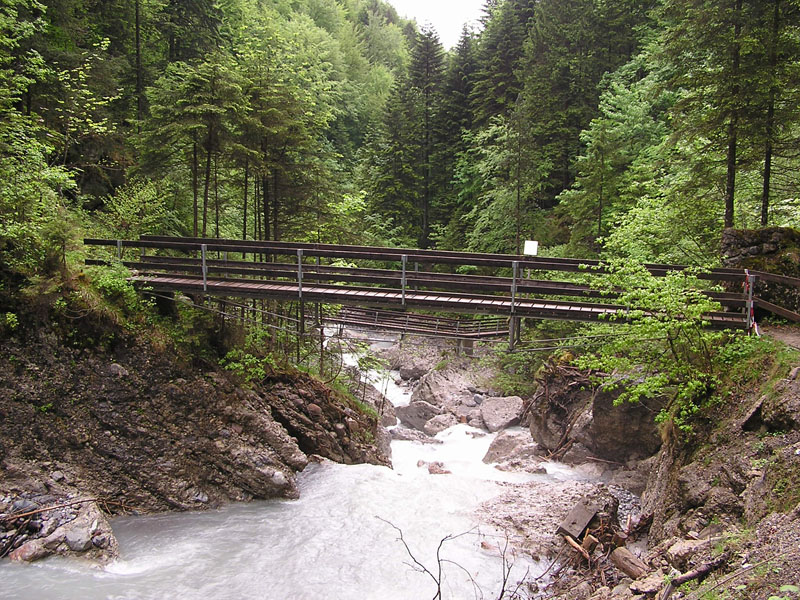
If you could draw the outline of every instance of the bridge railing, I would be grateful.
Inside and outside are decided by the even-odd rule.
[[[600,261],[444,251],[354,246],[337,246],[326,244],[144,236],[139,240],[86,239],[85,244],[115,247],[118,258],[122,258],[124,248],[138,248],[143,251],[139,259],[122,261],[129,267],[144,273],[181,273],[202,279],[203,291],[207,292],[209,280],[233,281],[232,276],[261,280],[294,281],[298,298],[302,299],[305,291],[322,284],[347,285],[350,290],[373,290],[377,287],[400,291],[400,305],[405,307],[408,293],[434,289],[446,296],[456,294],[466,302],[496,294],[509,298],[508,311],[513,317],[521,298],[530,296],[563,298],[577,297],[593,306],[611,310],[625,307],[598,302],[604,296],[587,285],[573,282],[533,279],[521,275],[523,271],[600,273],[605,270]],[[698,276],[706,280],[743,286],[743,292],[706,292],[710,297],[729,309],[742,311],[746,327],[751,326],[755,306],[792,320],[800,321],[800,314],[760,299],[753,293],[759,278],[800,287],[800,280],[761,272],[746,272],[740,269],[714,269]],[[512,277],[495,275],[470,275],[419,270],[419,265],[475,266],[510,271]],[[320,264],[323,258],[399,264],[400,269],[345,267]],[[647,268],[655,277],[686,268],[680,265],[648,264]],[[582,310],[583,303],[565,302],[563,308],[578,318]],[[181,256],[146,255],[147,249],[177,251]],[[542,307],[543,314],[553,314],[555,318],[564,318],[556,307]],[[280,256],[291,257],[291,262],[275,261]],[[253,256],[253,262],[244,259],[249,255]],[[230,255],[242,255],[231,260]]]

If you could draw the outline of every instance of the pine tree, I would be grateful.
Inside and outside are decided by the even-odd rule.
[[[644,18],[638,2],[627,2],[614,8],[594,0],[542,0],[537,4],[533,27],[526,45],[521,70],[524,86],[521,96],[524,124],[532,154],[530,160],[553,165],[545,181],[536,185],[538,207],[550,209],[561,191],[570,187],[575,177],[575,161],[582,148],[580,133],[597,113],[598,86],[604,74],[615,69],[630,59],[630,54],[637,45],[634,31]]]
[[[494,5],[487,5],[488,18],[484,30],[480,35],[478,69],[475,85],[472,91],[472,98],[476,123],[484,126],[492,116],[499,115],[508,116],[513,108],[518,94],[522,87],[517,73],[522,55],[524,43],[534,19],[534,8],[537,3],[533,0],[505,0]]]
[[[410,98],[418,98],[421,121],[418,128],[422,136],[419,145],[421,153],[418,159],[420,174],[421,189],[419,194],[421,222],[420,227],[421,233],[419,242],[422,248],[429,248],[434,203],[442,188],[444,178],[441,167],[440,157],[443,139],[443,134],[438,117],[441,113],[444,55],[436,30],[429,26],[423,26],[412,49],[409,71],[409,84],[419,92]]]
[[[687,91],[676,106],[677,134],[686,137],[709,139],[710,149],[723,152],[725,156],[725,175],[723,183],[724,227],[733,227],[737,171],[743,158],[753,151],[753,142],[758,138],[753,129],[759,121],[759,71],[763,60],[762,50],[752,43],[754,30],[758,23],[757,9],[761,0],[726,0],[712,4],[701,0],[666,0],[664,7],[665,28],[662,40],[666,60],[672,65],[671,86]]]

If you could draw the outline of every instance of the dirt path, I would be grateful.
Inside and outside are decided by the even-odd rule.
[[[779,326],[769,325],[760,328],[761,334],[780,341],[793,348],[800,350],[800,327],[787,325]]]

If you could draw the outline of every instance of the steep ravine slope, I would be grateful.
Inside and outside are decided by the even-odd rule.
[[[693,419],[691,431],[681,431],[665,422],[656,429],[652,419],[658,406],[613,405],[613,396],[593,386],[585,373],[571,367],[555,365],[544,373],[540,390],[529,405],[531,431],[539,444],[570,462],[580,462],[587,454],[627,465],[633,478],[627,487],[642,492],[642,523],[650,523],[648,549],[641,553],[643,574],[634,580],[615,570],[604,570],[611,547],[593,555],[591,563],[573,557],[574,570],[565,570],[560,582],[551,589],[552,596],[566,600],[690,597],[740,599],[795,598],[793,589],[800,585],[800,428],[800,361],[797,353],[767,339],[757,353],[733,362],[715,395]],[[668,593],[668,580],[693,575],[683,587]],[[625,471],[616,473],[614,480],[625,486]]]
[[[114,554],[115,547],[97,506],[112,512],[181,510],[220,506],[227,502],[278,497],[297,497],[295,474],[306,466],[311,455],[320,455],[338,462],[388,464],[389,457],[373,443],[381,437],[376,419],[351,406],[347,400],[310,377],[295,372],[276,375],[249,389],[239,386],[227,373],[217,370],[199,371],[130,337],[114,345],[114,352],[70,347],[55,330],[43,327],[3,339],[0,355],[0,554],[28,560],[52,553],[87,550],[103,559]],[[87,523],[97,523],[90,532],[69,534],[68,522],[80,519],[86,510],[94,511]],[[34,511],[83,499],[97,499],[96,503],[75,504],[55,511]],[[8,519],[8,515],[33,512],[29,519]],[[38,537],[40,543],[25,545]]]

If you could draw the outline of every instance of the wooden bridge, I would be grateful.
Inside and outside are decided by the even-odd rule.
[[[629,307],[608,301],[608,297],[586,284],[530,278],[532,272],[602,273],[603,265],[595,260],[506,255],[429,250],[302,243],[143,236],[138,240],[85,239],[84,244],[112,247],[123,264],[134,271],[133,282],[156,291],[227,297],[263,298],[362,307],[360,312],[352,308],[343,311],[337,321],[408,331],[425,331],[465,338],[509,333],[512,345],[520,318],[598,321],[624,313]],[[800,280],[770,274],[736,269],[714,269],[698,277],[713,282],[727,282],[729,290],[738,286],[743,292],[706,292],[708,296],[720,303],[726,310],[705,315],[713,328],[751,329],[756,306],[789,319],[800,321],[799,314],[758,299],[754,292],[759,279],[800,287]],[[449,327],[434,326],[422,316],[405,316],[413,311],[480,314],[501,317],[508,324],[501,327],[497,322],[468,326],[466,320],[453,320]],[[687,268],[679,265],[650,264],[645,266],[655,277]],[[433,271],[437,268],[454,271],[460,266],[492,274],[480,275]],[[126,248],[140,249],[140,255],[130,260],[123,254]],[[93,259],[86,264],[104,264],[108,261]],[[356,266],[367,261],[371,267]],[[375,268],[376,262],[386,268]]]

